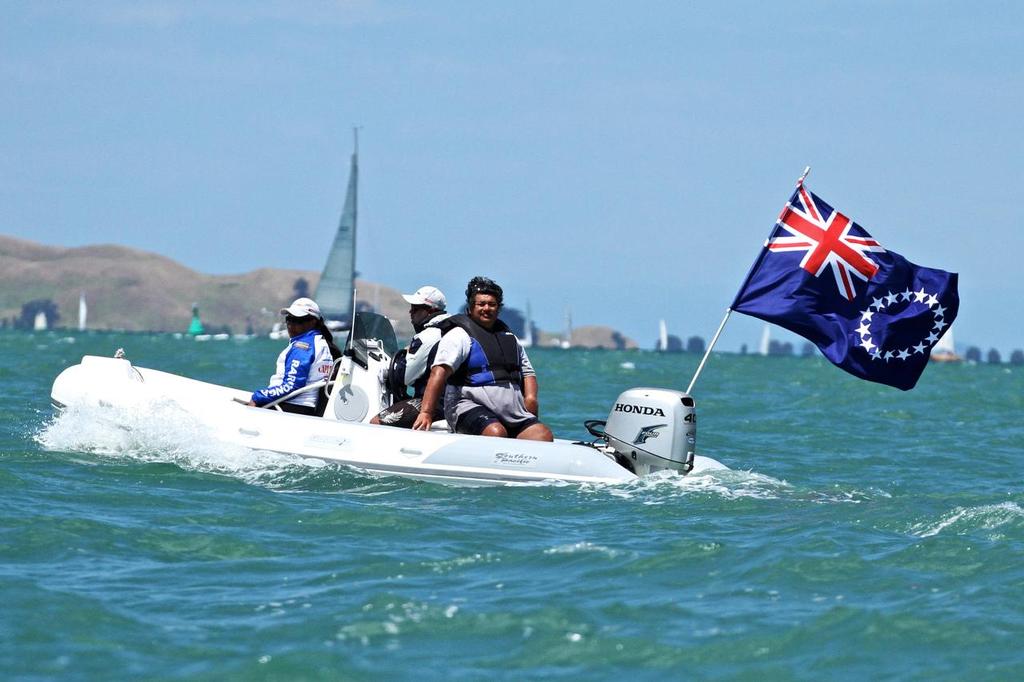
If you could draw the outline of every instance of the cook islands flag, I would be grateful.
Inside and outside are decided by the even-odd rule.
[[[810,192],[801,182],[781,213],[772,232],[730,308],[789,329],[814,343],[832,363],[861,378],[908,390],[914,387],[928,362],[930,350],[955,319],[959,308],[958,274],[915,265],[893,251],[885,249],[866,230]]]

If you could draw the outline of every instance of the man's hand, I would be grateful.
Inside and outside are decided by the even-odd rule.
[[[413,430],[430,430],[434,409],[441,398],[445,383],[452,372],[451,366],[443,365],[436,365],[430,371],[428,382],[421,403],[421,410],[412,426]]]
[[[415,430],[430,430],[432,423],[431,414],[424,412],[420,412],[417,417],[412,427]]]

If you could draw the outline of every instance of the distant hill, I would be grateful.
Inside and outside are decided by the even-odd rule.
[[[574,347],[597,348],[636,349],[638,345],[634,340],[624,336],[610,327],[590,325],[573,328],[571,342]]]
[[[211,330],[229,329],[237,333],[244,332],[249,321],[258,332],[267,331],[280,317],[278,310],[294,299],[293,285],[300,278],[305,278],[314,292],[320,273],[302,270],[262,269],[236,275],[208,275],[197,272],[161,255],[115,245],[105,245],[70,248],[48,246],[0,235],[0,318],[11,319],[19,315],[23,304],[36,299],[51,299],[57,304],[60,317],[56,326],[76,327],[79,293],[84,290],[88,306],[88,327],[96,329],[113,329],[133,331],[186,331],[191,317],[191,306],[197,303],[204,325]],[[386,315],[409,327],[398,331],[407,335],[411,330],[407,318],[408,307],[398,291],[372,283],[358,282],[359,299],[380,309]]]
[[[0,235],[0,318],[10,323],[21,314],[22,305],[34,300],[50,299],[56,303],[60,317],[55,327],[76,327],[79,293],[86,292],[89,329],[140,331],[183,332],[188,329],[193,302],[199,306],[200,316],[208,331],[244,332],[250,322],[257,333],[267,332],[280,317],[279,309],[295,299],[294,284],[303,277],[313,293],[319,280],[319,272],[266,268],[235,275],[208,275],[194,271],[164,256],[116,245],[102,245],[70,248],[50,246]],[[399,338],[409,338],[413,332],[408,316],[408,306],[398,290],[360,279],[357,283],[357,305],[371,307],[394,321]],[[592,347],[636,347],[636,343],[608,327],[579,328],[574,332],[573,345]]]
[[[624,336],[619,332],[611,327],[591,325],[573,328],[570,342],[571,348],[637,349],[638,345],[633,339]],[[559,347],[563,340],[563,334],[541,332],[536,345],[543,347]]]

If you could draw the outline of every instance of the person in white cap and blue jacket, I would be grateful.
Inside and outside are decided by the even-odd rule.
[[[446,298],[442,291],[436,287],[427,285],[421,287],[412,294],[403,294],[403,299],[410,304],[410,320],[416,333],[404,353],[400,352],[392,364],[392,373],[399,379],[395,382],[413,388],[414,397],[397,401],[374,417],[370,422],[411,429],[420,411],[422,398],[429,376],[429,372],[442,332],[436,325],[449,317],[446,311]],[[435,421],[444,418],[443,405],[437,405],[433,415]]]
[[[290,339],[288,347],[282,351],[277,360],[276,370],[267,387],[253,392],[249,405],[260,407],[295,392],[295,397],[278,403],[284,412],[315,415],[319,390],[298,391],[309,384],[330,378],[335,359],[341,355],[333,341],[333,336],[324,323],[318,304],[311,299],[303,297],[295,300],[289,307],[281,309]]]

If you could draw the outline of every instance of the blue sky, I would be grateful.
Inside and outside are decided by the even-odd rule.
[[[488,274],[505,286],[507,303],[522,308],[528,299],[541,328],[559,330],[568,307],[576,324],[610,324],[649,348],[663,316],[673,334],[710,338],[804,166],[812,165],[808,187],[868,229],[883,245],[920,264],[959,272],[961,300],[956,342],[1003,351],[1024,347],[1024,300],[1017,280],[1024,243],[1018,198],[1024,189],[1024,4],[1013,2],[369,2],[95,2],[84,3],[0,2],[0,233],[66,246],[113,243],[159,252],[205,273],[227,274],[263,267],[321,269],[341,209],[354,125],[362,126],[359,267],[362,277],[408,291],[431,282],[456,299],[471,275]],[[733,315],[721,342],[725,350],[758,343],[761,322]]]

